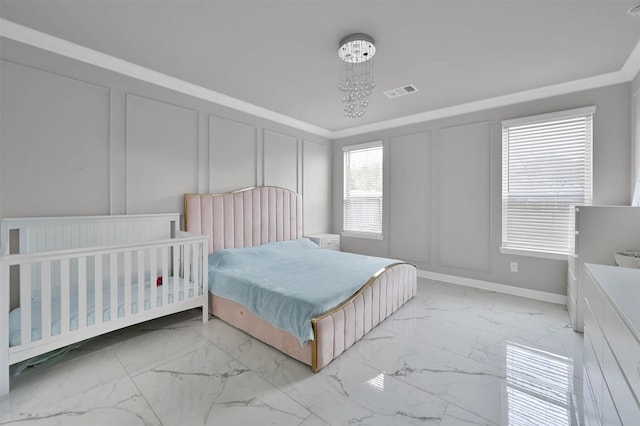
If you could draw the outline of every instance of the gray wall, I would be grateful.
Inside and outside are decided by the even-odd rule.
[[[632,114],[631,122],[632,128],[631,165],[631,187],[632,195],[636,185],[640,188],[640,71],[632,82],[631,88],[632,102],[631,106]]]
[[[432,121],[337,140],[334,144],[334,180],[333,185],[334,207],[334,232],[340,232],[342,224],[342,145],[383,140],[385,151],[383,241],[343,236],[340,247],[346,251],[392,257],[414,262],[420,269],[558,294],[566,294],[567,262],[520,256],[503,255],[498,251],[501,241],[501,120],[592,105],[597,105],[594,121],[594,203],[599,204],[624,205],[630,202],[630,173],[631,85],[627,83]],[[518,262],[519,272],[510,273],[510,262]]]
[[[331,141],[276,123],[159,87],[2,38],[0,70],[1,111],[0,134],[0,217],[171,212],[183,212],[183,193],[219,193],[257,185],[278,185],[304,194],[305,233],[329,232],[331,228]]]

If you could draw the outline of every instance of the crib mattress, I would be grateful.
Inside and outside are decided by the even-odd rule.
[[[42,339],[42,301],[38,291],[33,291],[31,302],[31,340],[36,341]],[[61,293],[59,287],[54,286],[51,290],[51,336],[61,334]],[[9,313],[9,347],[21,345],[21,310],[20,306]],[[69,328],[72,332],[78,328],[78,291],[77,286],[71,286],[69,306],[71,310]],[[95,293],[95,287],[91,281],[87,286],[87,327],[96,324]],[[102,321],[107,322],[111,320],[111,289],[109,280],[105,280],[103,284],[102,298],[103,302],[102,311]],[[149,310],[151,306],[151,285],[157,286],[157,297],[156,306],[162,306],[163,292],[157,282],[146,281],[144,295],[144,310]],[[117,318],[125,316],[125,286],[123,281],[119,280],[117,293],[118,297]],[[181,280],[178,290],[178,301],[185,300],[185,289],[189,298],[193,297],[195,288],[191,281],[185,285]],[[131,287],[131,311],[134,315],[139,312],[137,282],[132,282]],[[174,303],[174,285],[173,278],[169,276],[167,284],[162,284],[168,286],[168,304]]]

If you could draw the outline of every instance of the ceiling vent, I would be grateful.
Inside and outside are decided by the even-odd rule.
[[[417,92],[418,90],[413,84],[410,84],[394,89],[383,92],[388,98],[392,99],[403,96],[409,94]]]

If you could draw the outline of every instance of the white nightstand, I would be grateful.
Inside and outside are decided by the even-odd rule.
[[[336,234],[317,234],[313,235],[304,236],[318,244],[320,248],[339,251],[340,249],[340,235]]]

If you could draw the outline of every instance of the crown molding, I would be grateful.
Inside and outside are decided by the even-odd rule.
[[[622,68],[618,71],[578,80],[452,106],[335,131],[329,130],[212,90],[77,44],[21,25],[5,19],[0,18],[0,36],[83,62],[182,93],[285,125],[322,137],[333,140],[438,119],[540,99],[631,81],[640,72],[640,40],[636,45]]]
[[[212,90],[135,64],[121,59],[15,23],[4,19],[0,19],[0,36],[10,39],[102,68],[112,71],[185,94],[208,101],[282,124],[326,138],[332,138],[332,132],[326,129],[311,124],[223,94]]]
[[[633,80],[640,70],[640,42],[639,40],[635,47],[627,59],[621,70],[620,70],[625,76],[629,81]]]
[[[631,81],[622,72],[618,71],[597,76],[515,93],[457,105],[393,119],[378,122],[362,126],[350,128],[333,132],[333,139],[338,139],[403,126],[454,116],[530,101],[606,86]]]

